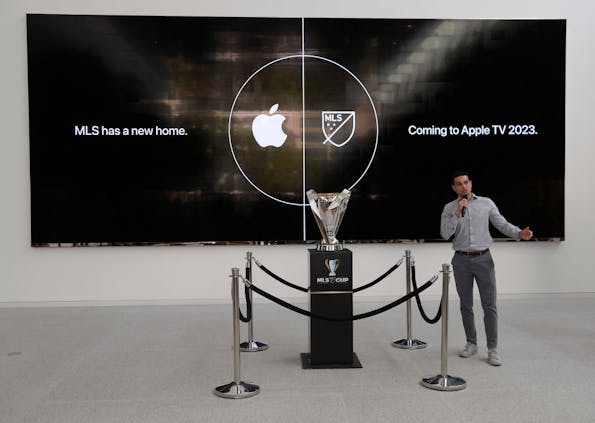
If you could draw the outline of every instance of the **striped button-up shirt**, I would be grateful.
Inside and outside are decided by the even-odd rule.
[[[457,217],[455,213],[458,208],[459,198],[447,203],[444,207],[441,218],[441,235],[443,239],[448,240],[454,235],[453,245],[453,250],[470,251],[475,251],[487,249],[491,246],[493,240],[489,231],[489,222],[503,234],[513,239],[520,240],[520,228],[508,222],[500,213],[494,202],[490,198],[477,196],[473,194],[464,216]]]

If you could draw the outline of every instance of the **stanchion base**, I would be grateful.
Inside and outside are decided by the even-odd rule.
[[[218,396],[224,398],[235,399],[239,399],[251,397],[257,395],[260,391],[260,386],[253,384],[244,382],[240,382],[238,385],[236,382],[232,382],[225,385],[219,386],[214,389],[213,393]]]
[[[390,344],[394,347],[402,349],[408,349],[413,350],[422,349],[427,347],[427,344],[425,342],[415,339],[401,339]]]
[[[424,377],[420,383],[425,387],[431,389],[443,391],[454,391],[461,390],[466,388],[466,382],[464,379],[454,376],[448,375],[444,376],[440,374],[439,375],[433,376]]]
[[[242,342],[240,345],[240,351],[245,352],[250,352],[263,351],[268,349],[270,347],[266,344],[258,341],[253,341],[251,342]]]

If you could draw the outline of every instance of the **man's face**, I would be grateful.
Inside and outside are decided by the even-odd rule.
[[[454,178],[452,188],[457,194],[460,197],[468,195],[472,189],[472,184],[471,180],[469,180],[467,175],[463,175]]]

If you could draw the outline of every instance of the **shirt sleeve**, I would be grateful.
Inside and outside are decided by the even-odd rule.
[[[450,239],[454,234],[456,229],[457,223],[459,218],[455,214],[451,206],[450,208],[448,203],[444,208],[441,217],[441,223],[440,232],[443,239],[446,240]]]
[[[512,238],[516,240],[520,240],[520,235],[521,229],[518,227],[508,222],[500,213],[497,207],[494,202],[490,199],[491,205],[490,203],[489,219],[491,224],[498,230],[503,234],[508,237]]]

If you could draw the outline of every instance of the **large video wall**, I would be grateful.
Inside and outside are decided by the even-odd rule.
[[[438,241],[442,205],[454,198],[450,176],[454,170],[468,170],[472,176],[475,194],[491,196],[507,219],[520,226],[530,226],[538,240],[564,239],[565,50],[566,26],[565,20],[432,20],[41,15],[27,15],[29,84],[32,246],[111,245],[254,242],[289,243],[321,239],[304,193],[311,188],[319,192],[338,192],[347,187],[353,193],[337,238],[351,242],[386,242],[402,240]]]

